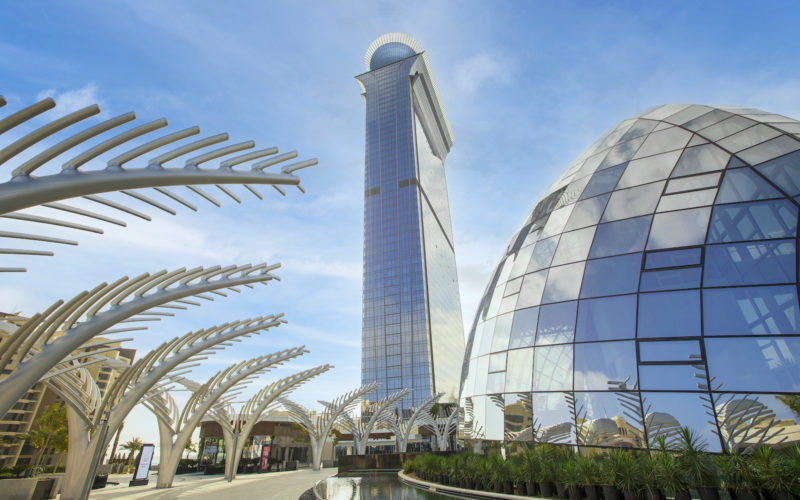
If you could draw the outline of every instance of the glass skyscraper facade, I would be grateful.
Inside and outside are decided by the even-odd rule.
[[[453,143],[453,136],[426,56],[415,40],[406,35],[393,33],[381,36],[371,44],[365,57],[367,72],[356,77],[361,86],[366,104],[366,135],[364,213],[362,351],[362,383],[379,382],[381,386],[368,399],[377,400],[406,387],[412,391],[401,405],[406,409],[421,403],[435,393],[444,392],[442,402],[457,401],[464,347],[464,338],[451,223],[443,162]]]
[[[651,447],[659,435],[673,441],[681,425],[698,432],[710,451],[743,451],[760,443],[783,446],[800,442],[800,310],[798,306],[798,207],[800,203],[800,121],[754,109],[709,107],[697,105],[664,105],[621,122],[585,151],[541,197],[509,244],[491,278],[469,334],[463,370],[461,402],[468,409],[463,434],[477,440],[547,442],[586,446]]]

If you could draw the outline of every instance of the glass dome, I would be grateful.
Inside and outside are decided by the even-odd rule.
[[[709,107],[697,105],[664,105],[622,122],[585,151],[541,197],[509,244],[489,282],[470,332],[462,375],[461,402],[468,412],[462,431],[467,439],[548,442],[588,446],[647,447],[663,434],[670,442],[684,425],[699,433],[711,451],[742,450],[760,443],[782,446],[800,442],[800,310],[798,306],[797,226],[800,183],[800,122],[754,109]]]
[[[372,55],[370,60],[369,67],[370,71],[412,56],[417,53],[414,49],[403,43],[399,42],[389,42],[378,47]]]

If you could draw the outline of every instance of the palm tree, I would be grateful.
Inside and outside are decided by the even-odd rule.
[[[39,450],[33,469],[34,476],[37,471],[41,460],[46,449],[53,443],[59,451],[63,451],[66,447],[68,436],[66,410],[64,406],[57,403],[44,408],[31,429],[20,437],[28,440],[31,445]]]
[[[143,443],[140,438],[136,437],[121,445],[120,448],[129,452],[127,463],[126,465],[131,465],[132,459],[135,452],[141,449]]]

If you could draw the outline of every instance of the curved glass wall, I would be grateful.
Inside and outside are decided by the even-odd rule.
[[[741,450],[760,443],[782,446],[800,441],[800,310],[798,306],[797,224],[800,196],[800,122],[754,109],[709,107],[697,105],[668,105],[654,108],[617,125],[586,150],[544,194],[510,242],[487,287],[470,333],[462,374],[461,401],[468,413],[462,431],[470,439],[549,442],[585,446],[649,447],[659,435],[673,441],[682,425],[700,433],[710,451]]]

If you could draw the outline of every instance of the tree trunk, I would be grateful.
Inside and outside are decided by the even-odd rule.
[[[116,434],[116,435],[109,458],[108,463],[110,464],[114,458],[118,445],[119,440],[120,438],[121,432],[124,426],[124,421],[120,426]]]
[[[40,462],[50,440],[52,433],[48,433],[48,434],[44,442],[38,455],[32,472],[32,476],[36,476]]]

